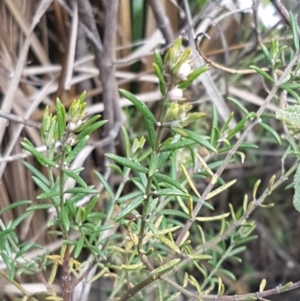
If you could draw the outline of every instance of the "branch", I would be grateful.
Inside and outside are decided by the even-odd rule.
[[[173,42],[174,38],[173,32],[171,27],[170,25],[170,21],[165,12],[164,8],[162,4],[162,1],[158,0],[148,0],[148,3],[151,8],[152,11],[157,24],[166,40],[166,44],[169,44]]]
[[[0,117],[4,118],[8,120],[23,124],[27,126],[33,127],[39,129],[40,129],[42,125],[41,123],[26,119],[17,115],[6,112],[2,110],[0,110]]]
[[[280,0],[270,0],[270,1],[273,5],[282,18],[286,25],[290,26],[290,20],[288,12],[284,5],[282,4]]]
[[[115,122],[117,121],[115,112],[119,106],[119,102],[117,100],[118,96],[116,79],[115,74],[115,66],[113,63],[116,50],[115,42],[117,27],[117,14],[118,10],[119,0],[112,0],[107,2],[105,24],[105,29],[103,45],[103,51],[100,58],[97,59],[97,54],[96,58],[100,64],[100,76],[103,89],[102,96],[104,107],[103,117],[107,122],[104,128],[104,137],[110,132],[113,127]],[[108,152],[112,152],[112,145],[109,145],[107,149]]]
[[[95,53],[102,53],[103,49],[103,47],[101,39],[99,34],[97,28],[92,9],[91,5],[89,1],[90,0],[80,0],[78,1],[79,15],[81,20],[84,25],[91,32],[92,36],[88,35],[89,38],[94,47]]]
[[[259,299],[265,296],[281,292],[298,288],[300,282],[296,282],[295,284],[289,284],[288,288],[286,287],[279,286],[274,289],[261,292],[252,293],[244,295],[224,296],[198,294],[194,294],[187,290],[168,278],[168,276],[172,275],[183,266],[189,264],[192,260],[187,256],[181,260],[180,263],[170,270],[164,275],[152,275],[147,278],[128,291],[119,301],[127,301],[138,292],[142,289],[160,279],[168,283],[177,289],[182,293],[189,297],[205,300],[231,301],[246,300],[245,298],[255,297]],[[224,240],[232,234],[235,229],[244,224],[250,215],[256,208],[260,206],[267,196],[268,196],[287,179],[290,175],[294,173],[298,164],[294,164],[286,173],[286,174],[277,180],[272,186],[267,188],[257,200],[253,200],[252,205],[249,205],[246,211],[239,220],[233,221],[227,230],[221,235],[214,238],[210,241],[198,247],[191,255],[199,255],[210,249],[214,248],[220,241]]]

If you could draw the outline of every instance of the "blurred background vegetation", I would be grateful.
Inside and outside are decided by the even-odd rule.
[[[98,185],[92,171],[106,172],[103,155],[108,149],[124,155],[123,143],[120,135],[108,143],[100,143],[109,133],[118,133],[121,124],[127,126],[132,139],[146,132],[141,118],[125,99],[119,98],[117,88],[124,88],[133,92],[156,113],[156,102],[161,98],[152,66],[154,50],[167,48],[178,35],[186,36],[189,31],[184,1],[166,0],[155,1],[133,0],[119,0],[116,20],[111,19],[116,27],[112,45],[101,52],[107,59],[113,81],[105,82],[105,74],[101,77],[98,70],[105,67],[99,65],[99,41],[104,41],[110,24],[106,17],[111,1],[100,0],[74,1],[1,0],[0,5],[0,110],[40,123],[47,104],[54,113],[55,107],[55,98],[59,97],[67,107],[83,90],[87,90],[88,108],[89,114],[103,113],[103,118],[111,121],[104,132],[96,132],[91,139],[91,151],[80,158],[81,164],[85,167],[84,176],[88,183]],[[243,70],[252,64],[266,68],[266,62],[259,46],[261,42],[268,48],[273,38],[283,45],[291,44],[291,36],[284,19],[278,12],[272,1],[247,1],[189,0],[188,4],[192,15],[195,32],[207,32],[211,39],[203,39],[200,45],[201,52],[210,60],[232,69]],[[229,262],[226,267],[237,276],[238,281],[233,281],[228,277],[223,279],[229,293],[243,294],[256,289],[262,278],[267,278],[269,287],[275,287],[279,282],[296,281],[300,274],[300,217],[292,205],[293,190],[282,187],[270,199],[276,206],[267,210],[257,210],[252,217],[256,222],[258,239],[248,244],[240,266]],[[238,178],[237,185],[212,202],[221,213],[230,202],[238,208],[244,194],[250,193],[257,178],[262,180],[261,187],[265,187],[273,174],[280,176],[283,164],[281,159],[288,144],[278,145],[271,135],[261,129],[251,131],[247,142],[256,143],[260,148],[245,150],[246,158],[244,163],[229,165],[223,175],[224,179]],[[20,142],[23,137],[29,137],[37,147],[42,145],[38,129],[2,118],[0,124],[1,166],[0,209],[18,200],[35,200],[38,191],[22,163]],[[256,111],[268,93],[269,86],[256,74],[231,74],[211,66],[210,76],[219,95],[225,102],[225,108],[216,104],[221,124],[229,112],[235,111],[234,119],[237,123],[241,118],[240,112],[226,97],[233,97],[241,101],[249,111]],[[46,235],[45,228],[49,217],[46,212],[39,211],[22,223],[18,230],[19,241],[35,241],[53,252],[60,247],[61,241],[53,236]],[[205,134],[211,130],[212,98],[207,93],[207,87],[200,84],[186,91],[185,97],[194,105],[193,110],[206,112],[208,117],[194,124],[195,128]],[[285,134],[282,125],[274,117],[279,101],[269,105],[267,112],[263,117],[279,134]],[[0,299],[13,300],[17,296],[12,286],[5,284],[0,278]],[[5,212],[1,218],[5,223],[19,216],[24,210],[20,207],[15,210]],[[50,4],[47,10],[38,16],[38,21],[34,29],[31,28],[39,3]],[[281,1],[285,8],[296,13],[300,11],[298,1]],[[158,2],[166,18],[161,24],[153,12]],[[40,280],[38,276],[29,276],[24,282],[38,285]],[[168,19],[172,35],[165,35],[162,23]],[[111,174],[111,182],[116,188],[121,180],[117,175]],[[288,166],[295,163],[295,158],[286,157],[284,165]],[[207,185],[205,178],[197,183],[200,191]],[[295,300],[299,294],[296,290],[290,300]],[[96,298],[99,294],[96,285],[93,291]],[[34,160],[29,157],[28,161],[34,165]],[[294,99],[287,97],[288,101],[292,103]],[[196,63],[200,56],[193,58]]]

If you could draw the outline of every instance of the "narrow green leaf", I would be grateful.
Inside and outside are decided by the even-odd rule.
[[[103,176],[102,174],[97,171],[94,171],[94,173],[98,179],[102,184],[109,195],[111,199],[111,201],[115,197],[113,192],[109,184]]]
[[[29,242],[31,243],[25,243],[20,246],[20,252],[19,250],[15,256],[15,260],[16,259],[20,257],[25,253],[34,247],[39,249],[43,249],[43,247],[39,245],[34,242]]]
[[[155,73],[159,80],[160,91],[163,96],[166,94],[166,83],[164,79],[163,74],[158,65],[154,63],[152,64],[154,69]]]
[[[60,100],[57,97],[56,102],[56,106],[57,120],[57,124],[58,138],[59,140],[62,136],[66,128],[66,114],[65,109]]]
[[[28,170],[30,170],[33,175],[34,175],[42,181],[43,181],[46,186],[50,187],[50,181],[39,171],[32,165],[29,163],[25,161],[23,161],[23,163]]]
[[[154,176],[158,181],[166,182],[167,183],[183,192],[183,193],[188,194],[188,193],[187,189],[183,186],[181,184],[179,181],[175,180],[168,176],[163,174],[156,173]]]
[[[234,281],[236,281],[236,279],[235,275],[231,272],[227,270],[220,268],[219,267],[218,272],[219,272],[227,276]],[[257,300],[256,298],[255,300]]]
[[[130,141],[128,133],[125,127],[122,126],[121,128],[123,137],[124,139],[125,144],[126,156],[128,158],[130,158]]]
[[[12,203],[4,208],[0,211],[0,215],[7,211],[8,211],[17,207],[18,207],[31,204],[33,202],[29,200],[22,200],[20,201],[19,201]]]
[[[14,229],[25,219],[30,215],[31,215],[31,212],[28,212],[26,211],[20,215],[14,220],[12,224],[12,228],[14,228]]]
[[[90,249],[94,252],[95,252],[96,255],[98,255],[105,260],[107,260],[106,256],[103,251],[102,252],[98,246],[91,246],[93,245],[89,246]]]
[[[148,119],[154,123],[156,123],[156,119],[152,112],[149,110],[145,103],[139,100],[131,93],[123,89],[119,89],[121,95],[127,99],[134,104],[137,109],[141,112],[144,117]]]
[[[97,233],[102,232],[108,230],[109,230],[115,227],[115,225],[113,224],[106,224],[98,226],[97,225],[96,229],[94,225],[95,233]]]
[[[158,154],[156,152],[152,152],[150,159],[149,169],[148,172],[148,176],[151,177],[157,172],[158,168]],[[147,178],[146,181],[147,183]]]
[[[296,99],[299,104],[300,102],[300,97],[297,92],[296,92],[292,89],[287,86],[287,85],[283,85],[280,87],[286,91]]]
[[[5,264],[8,270],[8,271],[12,270],[12,266],[10,258],[2,251],[1,253],[0,251],[0,256],[2,257],[3,261]],[[13,280],[14,277],[10,277],[10,280]]]
[[[117,200],[119,204],[120,204],[127,201],[132,199],[138,196],[142,196],[144,194],[139,191],[134,191],[129,193],[128,193],[122,196]]]
[[[66,159],[66,163],[70,163],[76,158],[79,153],[86,145],[89,139],[89,136],[86,136],[82,139],[81,139],[71,152],[67,155]]]
[[[136,171],[139,172],[147,173],[148,169],[140,164],[131,160],[131,159],[121,157],[114,154],[106,154],[107,157],[112,160],[120,164]]]
[[[80,238],[76,241],[76,245],[74,253],[74,257],[75,259],[78,258],[78,257],[81,253],[82,249],[84,245],[84,236],[80,236]]]
[[[81,186],[85,188],[87,188],[87,184],[85,182],[78,174],[71,170],[64,170],[64,173],[68,176],[75,180],[76,183]]]
[[[227,130],[228,126],[232,120],[234,116],[234,112],[231,112],[231,113],[226,121],[220,131],[220,136]]]
[[[280,146],[281,144],[281,140],[279,135],[278,134],[273,128],[268,125],[264,123],[260,123],[260,127],[261,126],[267,131],[274,136],[275,139]]]
[[[235,256],[240,253],[246,250],[246,246],[240,246],[242,247],[238,247],[234,249],[230,252],[229,251],[228,257]]]
[[[9,235],[10,233],[14,231],[14,228],[10,227],[10,228],[3,230],[0,231],[0,239],[2,239]]]
[[[51,190],[52,191],[45,192],[37,196],[37,199],[51,199],[51,198],[59,196],[59,191],[55,191]]]
[[[41,164],[41,165],[46,166],[56,167],[57,164],[43,155],[43,154],[37,151],[37,150],[25,141],[28,139],[24,138],[25,142],[21,142],[21,144],[25,150],[26,150],[34,156]]]
[[[52,208],[55,206],[52,204],[36,204],[38,205],[33,205],[27,208],[26,211],[30,211],[43,210]]]
[[[150,145],[153,150],[155,149],[156,139],[156,134],[153,122],[146,118],[144,118],[145,125],[148,133],[148,137]]]
[[[295,191],[293,199],[293,204],[296,210],[300,212],[300,165],[299,165],[294,176],[294,189]]]
[[[227,99],[234,103],[245,115],[248,115],[249,113],[249,111],[242,105],[240,101],[236,100],[236,99],[231,97],[227,97]]]
[[[50,191],[49,185],[48,187],[43,181],[42,181],[38,178],[34,176],[32,176],[32,178],[34,182],[43,192],[47,192]]]
[[[260,68],[256,66],[251,65],[250,67],[249,65],[249,68],[254,70],[267,80],[272,83],[274,83],[274,81],[272,77],[267,73]]]
[[[166,141],[161,145],[160,150],[162,152],[167,152],[172,151],[183,148],[189,146],[196,144],[194,143],[196,142],[190,139],[181,139],[179,142],[171,143],[167,141]]]
[[[84,130],[89,127],[97,121],[102,116],[100,115],[96,115],[94,116],[85,122],[80,126],[76,129],[76,133],[82,132]]]
[[[271,58],[270,54],[268,50],[264,44],[260,43],[261,48],[263,53],[265,57],[265,58],[270,65],[271,62]]]
[[[186,129],[181,129],[187,136],[190,139],[194,141],[200,145],[215,153],[217,153],[217,151],[210,143],[210,142],[205,139],[202,135],[196,134],[196,133]],[[176,128],[174,128],[173,129],[176,133]]]
[[[115,219],[116,222],[120,221],[120,220],[135,209],[144,202],[145,199],[144,196],[139,196],[135,198],[134,198],[130,204],[128,205],[119,213]]]
[[[90,187],[86,188],[80,187],[76,187],[68,189],[63,193],[83,193],[87,195],[90,194],[95,194],[99,193],[99,191]]]
[[[97,195],[93,197],[89,202],[85,209],[85,220],[88,216],[92,211],[95,206],[99,200],[99,195]]]
[[[187,193],[185,193],[180,190],[168,188],[164,189],[160,189],[155,191],[154,194],[156,196],[177,196],[185,198],[189,198],[191,196]]]
[[[215,106],[213,106],[212,119],[212,125],[210,142],[213,146],[217,145],[217,142],[219,138],[218,132],[218,112]]]
[[[162,215],[178,216],[183,218],[185,219],[189,219],[189,215],[179,210],[171,209],[164,209],[159,212]]]
[[[104,125],[107,121],[103,120],[102,120],[100,121],[99,121],[88,127],[81,132],[79,134],[76,139],[78,141],[79,141],[93,132],[97,129]]]
[[[155,237],[158,237],[159,235],[159,233],[157,228],[153,223],[149,222],[147,222],[147,225]]]
[[[239,147],[239,149],[257,149],[260,148],[256,145],[252,143],[243,142]]]
[[[61,212],[60,213],[61,217],[61,221],[63,225],[63,227],[65,231],[69,231],[70,227],[70,222],[68,214],[68,208],[65,206],[61,208]]]
[[[150,156],[153,151],[152,148],[147,148],[149,149],[143,150],[137,160],[138,162],[142,162],[142,161]]]
[[[294,16],[292,12],[289,12],[290,21],[291,31],[292,29],[293,40],[296,52],[297,51],[299,51],[299,41],[298,26]]]
[[[155,50],[154,53],[154,57],[156,65],[158,66],[161,73],[163,73],[164,69],[163,65],[163,61],[159,51],[157,50]]]
[[[175,266],[175,265],[181,261],[181,259],[177,258],[178,259],[174,259],[165,264],[164,264],[159,267],[155,269],[150,272],[150,275],[159,274],[161,274],[166,271],[170,269]]]
[[[207,71],[210,68],[206,65],[199,68],[194,71],[188,76],[187,80],[181,82],[178,86],[181,89],[185,89],[189,87],[193,82],[196,79],[203,73]]]
[[[79,98],[81,104],[83,104],[85,102],[86,98],[86,91],[83,91]]]
[[[244,128],[245,124],[247,120],[247,117],[244,118],[238,122],[236,126],[232,129],[229,132],[227,138],[229,140],[231,139]]]
[[[287,82],[289,83],[284,83],[283,85],[279,86],[284,89],[285,87],[291,89],[300,89],[300,83],[291,83]]]
[[[161,168],[164,163],[169,159],[172,154],[172,152],[161,152],[160,154],[159,152],[158,159],[158,169]]]

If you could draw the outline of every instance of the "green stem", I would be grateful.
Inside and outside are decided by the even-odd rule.
[[[139,235],[138,247],[138,251],[142,260],[143,262],[143,254],[140,254],[140,251],[142,247],[142,243],[143,241],[146,224],[149,202],[151,195],[151,188],[153,180],[153,176],[148,176],[148,179],[146,189],[146,195],[147,197],[144,202],[143,205],[142,217],[140,230]],[[161,126],[157,126],[156,133],[156,137],[155,149],[152,151],[155,152],[158,157],[159,154],[159,148],[162,136],[163,131],[163,127]],[[165,103],[167,99],[165,95],[160,103],[160,108],[159,119],[158,123],[163,124],[165,117]]]

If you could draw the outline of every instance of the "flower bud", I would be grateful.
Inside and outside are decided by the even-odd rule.
[[[191,71],[191,67],[189,63],[183,63],[180,67],[177,73],[177,77],[182,80],[186,80],[187,78],[190,74],[192,70]]]
[[[76,125],[75,123],[71,122],[68,124],[68,130],[72,132],[73,131],[75,130],[77,126]]]
[[[168,93],[168,99],[171,101],[177,101],[182,99],[183,95],[183,90],[179,88],[175,88],[171,89]]]

